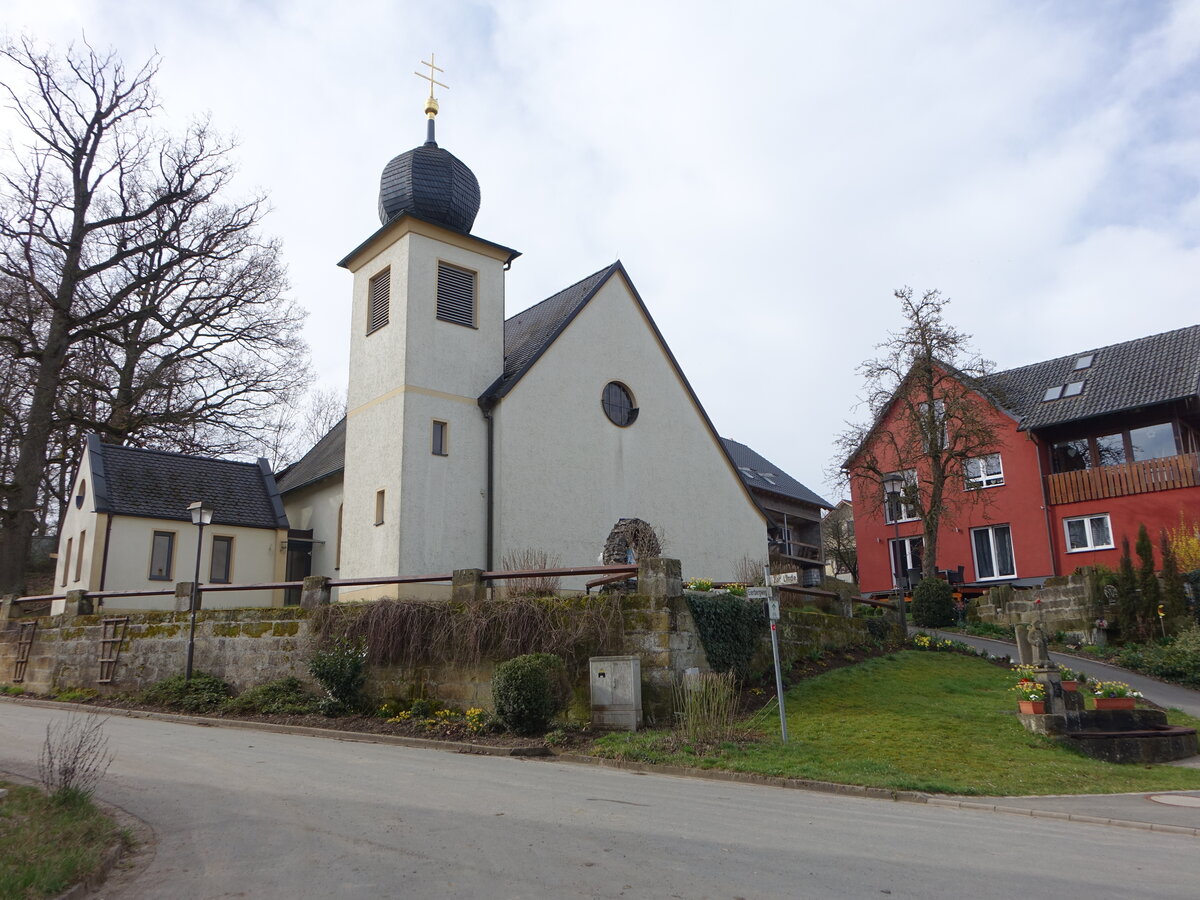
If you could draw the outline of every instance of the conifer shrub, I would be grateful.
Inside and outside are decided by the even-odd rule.
[[[953,590],[948,582],[931,576],[923,579],[914,590],[911,611],[913,622],[917,627],[942,627],[954,624],[957,618],[953,603]]]
[[[515,657],[496,666],[492,681],[492,691],[497,721],[507,730],[524,735],[544,732],[555,716],[565,705],[567,697],[565,668],[561,658],[551,653],[535,653]]]

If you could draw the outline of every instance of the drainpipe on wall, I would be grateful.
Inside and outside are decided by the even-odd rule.
[[[479,405],[486,422],[486,569],[494,572],[494,542],[493,538],[494,522],[494,501],[493,497],[494,477],[494,421],[493,416],[494,402],[480,398]]]
[[[108,559],[111,531],[114,516],[110,513],[106,515],[106,523],[104,535],[104,545],[102,555],[102,562],[99,585],[99,591],[104,591],[105,589]],[[99,598],[98,604],[103,605],[103,598]]]

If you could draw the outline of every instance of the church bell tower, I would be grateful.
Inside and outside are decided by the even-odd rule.
[[[518,252],[470,234],[480,203],[479,183],[469,168],[435,141],[437,107],[435,73],[443,72],[430,57],[428,76],[430,91],[425,104],[427,131],[425,143],[393,158],[383,169],[378,203],[381,227],[339,263],[354,275],[342,522],[341,578],[418,576],[487,565],[487,423],[476,400],[504,370],[504,272]],[[394,585],[378,591],[342,591],[345,598],[396,594]]]

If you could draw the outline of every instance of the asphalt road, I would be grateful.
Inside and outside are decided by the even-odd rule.
[[[1116,828],[747,785],[631,773],[566,764],[461,755],[375,744],[112,717],[104,721],[115,759],[98,795],[149,823],[155,834],[154,856],[136,877],[103,896],[127,898],[492,897],[617,897],[754,898],[764,897],[1061,898],[1196,897],[1197,838]],[[0,702],[0,770],[32,776],[47,722],[77,713]]]
[[[1085,672],[1091,680],[1112,680],[1123,681],[1142,693],[1145,698],[1165,708],[1175,708],[1192,716],[1200,717],[1200,692],[1178,685],[1170,684],[1117,667],[1085,658],[1051,651],[1050,657],[1056,664],[1067,666],[1074,670]],[[966,635],[955,632],[941,632],[936,629],[917,629],[910,626],[910,634],[920,630],[962,642],[995,655],[1009,655],[1015,660],[1017,656],[1016,643]]]

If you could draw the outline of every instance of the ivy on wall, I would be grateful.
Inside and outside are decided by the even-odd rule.
[[[726,593],[703,593],[685,592],[685,597],[696,625],[710,665],[716,672],[733,671],[738,678],[744,680],[751,675],[750,666],[766,624],[764,612],[760,605]]]

